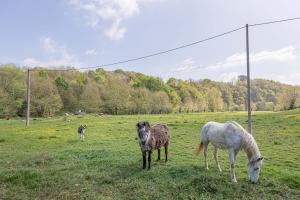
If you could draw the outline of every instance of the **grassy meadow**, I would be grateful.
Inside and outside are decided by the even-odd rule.
[[[234,120],[247,127],[247,116],[246,112],[228,113],[197,113],[185,114],[108,116],[87,115],[83,117],[72,116],[41,119],[43,118],[32,119],[30,128],[26,128],[24,120],[0,120],[0,199],[300,199],[300,110],[283,112],[254,112],[253,117],[253,131],[262,155],[266,157],[261,173],[259,182],[256,186],[249,182],[247,172],[247,158],[242,150],[237,157],[236,170],[237,184],[231,183],[228,155],[224,150],[219,150],[219,160],[223,172],[218,173],[213,157],[213,150],[211,145],[209,151],[209,167],[208,180],[203,181],[204,173],[204,160],[202,155],[197,157],[193,155],[193,151],[200,141],[200,128],[207,122],[213,120],[222,122]],[[153,154],[152,170],[142,170],[142,158],[138,144],[135,124],[142,120],[148,120],[152,125],[159,122],[168,124],[171,131],[171,143],[169,147],[169,162],[164,163],[164,154],[162,154],[162,161],[156,163],[157,152]],[[77,129],[80,124],[84,124],[88,126],[84,143],[80,143]]]

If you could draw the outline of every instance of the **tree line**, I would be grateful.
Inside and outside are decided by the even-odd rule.
[[[124,114],[152,114],[178,112],[205,112],[228,111],[241,111],[246,110],[247,101],[246,76],[241,75],[236,82],[229,83],[225,82],[219,82],[207,79],[201,80],[184,80],[172,78],[166,81],[156,77],[150,76],[140,73],[120,70],[110,71],[106,71],[100,67],[93,71],[80,71],[76,70],[62,71],[47,71],[42,68],[37,67],[35,71],[31,71],[31,115],[37,117],[47,117],[61,114],[65,112],[69,112],[73,113],[79,110],[89,113]],[[20,116],[24,116],[26,111],[26,98],[27,70],[12,64],[0,65],[0,118],[7,118]],[[262,110],[273,111],[294,109],[300,106],[300,87],[280,83],[273,80],[253,79],[251,93],[253,110]]]

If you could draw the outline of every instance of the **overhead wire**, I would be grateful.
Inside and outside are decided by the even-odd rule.
[[[278,20],[271,21],[258,23],[254,24],[250,24],[248,25],[252,27],[255,26],[259,26],[272,24],[276,23],[280,23],[290,21],[300,20],[300,17],[296,17],[294,18],[290,18],[286,19]]]
[[[245,26],[243,26],[236,28],[213,36],[212,36],[190,43],[185,44],[177,47],[161,51],[160,51],[150,54],[138,57],[125,60],[122,60],[110,63],[102,64],[98,66],[94,67],[71,68],[67,69],[43,69],[41,70],[54,71],[65,71],[82,70],[95,69],[101,67],[105,67],[110,66],[127,63],[135,61],[141,60],[160,55],[165,54],[181,49],[196,45],[211,40],[236,32],[245,28]],[[296,17],[294,18],[290,18],[265,22],[257,23],[248,25],[249,27],[260,26],[278,23],[286,22],[291,21],[300,20],[300,17]],[[32,71],[36,69],[31,69]]]
[[[191,46],[201,43],[224,36],[242,29],[245,27],[243,26],[238,28],[237,28],[220,34],[203,39],[198,41],[187,44],[182,45],[174,48],[162,51],[157,52],[152,54],[150,54],[143,56],[126,60],[116,62],[100,65],[101,67],[105,67],[113,65],[122,64],[147,58],[164,54],[174,51]],[[83,69],[91,69],[89,68],[80,68]]]

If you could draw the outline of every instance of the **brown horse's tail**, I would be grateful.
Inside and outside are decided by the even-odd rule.
[[[199,155],[201,152],[203,148],[203,143],[202,140],[198,147],[194,152],[195,155]]]

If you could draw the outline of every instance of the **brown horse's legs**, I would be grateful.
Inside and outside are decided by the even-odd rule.
[[[160,158],[160,149],[158,147],[158,159],[157,159],[159,162]]]
[[[144,152],[142,153],[143,159],[143,169],[147,168],[146,167],[146,152]]]
[[[168,160],[168,146],[166,144],[165,149],[165,162],[169,161]]]
[[[148,170],[152,169],[151,168],[151,156],[152,152],[150,150],[148,153]]]

